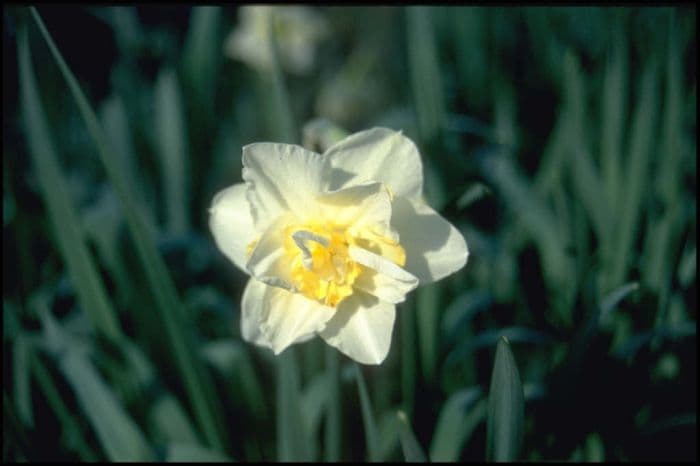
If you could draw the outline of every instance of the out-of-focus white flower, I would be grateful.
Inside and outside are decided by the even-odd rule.
[[[405,300],[406,294],[421,284],[436,281],[462,268],[468,257],[467,245],[461,233],[423,201],[423,171],[420,156],[413,142],[398,132],[383,128],[374,128],[351,135],[331,146],[322,155],[295,145],[256,142],[243,148],[243,183],[233,185],[215,195],[210,211],[210,227],[218,247],[234,264],[251,276],[242,298],[241,332],[245,340],[270,348],[277,354],[292,344],[305,341],[316,335],[361,364],[380,364],[389,351],[395,315],[395,305]]]
[[[262,71],[271,70],[273,60],[269,29],[271,24],[276,38],[281,66],[294,74],[304,74],[309,72],[313,65],[317,43],[328,35],[329,29],[328,21],[312,8],[300,6],[279,6],[252,5],[239,7],[240,23],[230,34],[225,42],[225,53],[232,58],[239,59],[256,69]]]

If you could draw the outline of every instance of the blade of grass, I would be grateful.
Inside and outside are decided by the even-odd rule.
[[[137,254],[146,274],[149,287],[157,303],[156,307],[170,343],[188,395],[198,422],[210,446],[224,452],[223,427],[220,417],[221,409],[212,405],[219,405],[209,374],[195,355],[193,337],[188,331],[189,327],[185,322],[186,314],[167,269],[150,236],[140,211],[136,209],[129,183],[115,164],[115,159],[107,143],[96,116],[75,78],[65,62],[36,10],[30,6],[31,12],[59,67],[79,108],[91,136],[95,142],[102,163],[109,179],[122,204],[130,231],[137,249]]]
[[[274,28],[274,12],[270,9],[268,15],[267,41],[266,46],[270,47],[271,53],[271,69],[269,73],[263,73],[262,77],[268,89],[265,93],[270,134],[279,142],[296,143],[300,136],[296,125],[288,92],[284,80],[279,57],[279,48]]]
[[[629,144],[629,151],[624,168],[626,182],[620,196],[619,221],[617,225],[617,234],[615,246],[615,253],[610,275],[610,285],[615,286],[623,282],[631,265],[630,258],[644,203],[645,196],[648,192],[648,182],[651,148],[655,133],[654,129],[655,117],[657,110],[656,96],[657,66],[655,61],[651,60],[647,64],[642,76],[640,85],[638,103],[635,110]]]
[[[231,463],[232,459],[217,452],[195,445],[184,443],[171,443],[166,446],[166,449],[164,461],[170,463],[179,463],[183,462],[190,463]]]
[[[17,409],[17,415],[21,422],[26,426],[30,428],[34,428],[34,420],[31,395],[30,376],[30,364],[32,352],[32,348],[26,338],[21,334],[15,338],[13,346],[13,361],[12,361],[14,385],[14,399]]]
[[[378,454],[378,433],[367,388],[360,366],[355,363],[355,373],[361,407],[364,430],[367,455],[367,460],[371,462],[380,461]]]
[[[325,349],[326,376],[328,380],[327,384],[328,390],[328,397],[326,410],[324,438],[324,461],[331,462],[336,462],[340,460],[341,452],[341,430],[342,426],[341,421],[341,411],[342,407],[340,397],[340,379],[338,353],[335,349],[327,345]]]
[[[294,348],[289,348],[276,357],[277,377],[277,445],[279,461],[313,461],[311,449],[309,443],[309,438],[301,409],[301,399],[299,373]]]
[[[302,419],[305,423],[306,431],[309,435],[310,448],[312,457],[316,459],[318,448],[318,433],[322,418],[328,405],[329,388],[326,374],[321,373],[316,375],[308,383],[301,395],[301,407]]]
[[[46,340],[50,342],[48,349],[55,359],[61,371],[75,394],[78,404],[94,430],[101,445],[109,461],[148,461],[154,458],[153,452],[134,420],[129,416],[116,396],[91,363],[84,348],[73,343],[74,336],[67,333],[53,317],[45,305],[38,309]]]
[[[568,134],[566,138],[568,150],[568,163],[569,173],[578,199],[582,202],[587,214],[600,241],[605,241],[610,237],[609,230],[612,216],[608,208],[603,188],[600,184],[600,177],[587,147],[585,122],[586,108],[584,82],[585,78],[582,73],[577,58],[570,49],[565,55],[564,68],[565,111],[568,117]]]
[[[524,410],[524,398],[522,385],[516,363],[506,338],[502,337],[498,343],[496,353],[489,394],[487,424],[487,461],[514,461],[518,459],[522,443]]]
[[[483,390],[479,387],[458,391],[452,394],[442,406],[431,442],[430,451],[430,459],[434,462],[453,462],[459,460],[462,449],[473,431],[486,415],[486,402],[481,396]]]
[[[31,60],[27,31],[23,28],[18,39],[18,53],[21,94],[21,102],[30,153],[36,170],[44,201],[47,207],[49,219],[61,253],[82,309],[97,330],[112,338],[118,338],[121,334],[118,320],[109,300],[96,266],[84,240],[76,212],[69,195],[66,181],[61,172],[40,98]]]
[[[183,106],[177,78],[173,69],[165,68],[158,76],[155,86],[155,124],[164,190],[164,199],[166,207],[168,232],[175,234],[183,234],[189,230],[188,207],[189,200],[187,175],[189,172],[189,165],[187,151],[187,133]]]
[[[663,285],[663,277],[670,273],[669,249],[678,234],[678,218],[681,212],[680,194],[682,166],[681,148],[682,126],[682,108],[684,84],[681,71],[683,58],[678,49],[677,24],[672,10],[669,17],[666,58],[665,99],[662,117],[663,123],[659,152],[662,156],[663,163],[657,165],[658,180],[656,193],[664,209],[660,219],[656,218],[651,221],[643,256],[645,265],[641,268],[644,285],[657,292]],[[663,320],[663,315],[656,322],[658,323]]]
[[[78,422],[71,412],[65,404],[50,374],[39,357],[35,353],[31,358],[31,364],[32,374],[45,397],[50,407],[56,415],[62,426],[62,433],[70,450],[76,451],[81,460],[87,462],[93,462],[99,460],[96,454],[88,443]]]
[[[411,84],[419,129],[423,140],[427,141],[431,139],[441,130],[445,123],[445,109],[439,64],[433,30],[431,23],[431,9],[427,7],[410,6],[405,9],[407,42]]]
[[[417,358],[415,345],[415,297],[412,297],[404,303],[400,321],[401,329],[401,387],[402,407],[405,412],[412,416],[415,398],[416,372]]]
[[[221,6],[194,6],[191,12],[190,23],[183,50],[182,63],[183,80],[191,97],[190,101],[193,105],[193,113],[194,121],[200,123],[196,126],[204,129],[212,127],[213,118],[215,81],[217,74],[217,69],[221,53],[221,44],[219,38],[219,29],[221,21]],[[206,130],[193,135],[194,138],[207,138]]]
[[[401,444],[404,457],[407,462],[427,462],[427,458],[421,446],[415,436],[410,426],[407,418],[404,412],[399,410],[397,413],[397,420]]]
[[[618,190],[622,184],[622,180],[620,172],[622,159],[621,154],[627,97],[628,75],[628,63],[627,36],[620,21],[616,21],[609,44],[611,48],[607,61],[604,78],[601,107],[601,173],[604,185],[608,205],[616,212],[619,200]]]
[[[185,444],[198,445],[199,443],[197,436],[190,423],[187,415],[178,401],[172,394],[168,393],[160,396],[153,402],[148,414],[150,423],[157,434],[158,440],[168,442],[180,442]]]
[[[419,347],[421,356],[422,370],[424,379],[429,381],[434,379],[438,349],[437,339],[438,335],[438,320],[440,292],[440,285],[438,282],[419,288],[416,293],[417,307],[417,316],[416,314]]]

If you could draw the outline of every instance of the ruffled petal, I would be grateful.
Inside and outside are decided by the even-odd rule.
[[[418,278],[423,285],[443,278],[461,269],[466,263],[468,256],[468,247],[462,234],[446,220],[422,201],[416,201],[405,199],[396,199],[393,204],[392,225],[399,234],[402,246],[406,253],[406,262],[403,267]]]
[[[327,221],[340,225],[350,225],[354,228],[361,228],[369,225],[386,228],[390,227],[391,209],[391,200],[386,188],[382,183],[367,183],[321,194],[317,198],[322,217]]]
[[[400,132],[378,127],[356,133],[338,142],[328,149],[325,154],[333,168],[330,186],[332,190],[367,182],[382,182],[398,197],[419,198],[422,194],[423,176],[422,165],[419,153],[414,143]]]
[[[210,210],[209,226],[218,247],[237,267],[247,273],[246,264],[246,248],[257,236],[246,195],[246,183],[239,183],[221,191],[214,197]]]
[[[242,300],[241,332],[244,339],[259,345],[271,348],[275,354],[279,354],[290,345],[307,340],[323,329],[334,314],[334,309],[322,305],[299,294],[291,293],[283,289],[267,285],[252,278],[248,283],[244,292]]]
[[[329,344],[356,361],[365,364],[380,364],[387,356],[391,341],[395,316],[395,306],[368,294],[357,291],[350,297],[341,302],[332,318],[327,323],[325,329],[320,332],[321,337]]]
[[[404,301],[406,294],[416,288],[419,283],[419,279],[393,262],[381,256],[361,248],[350,246],[349,251],[350,257],[355,261],[363,265],[365,269],[357,278],[353,284],[354,287],[365,291],[384,301],[395,304]]]
[[[274,143],[255,143],[243,147],[243,167],[242,176],[248,187],[247,197],[251,205],[251,211],[257,230],[264,230],[280,215],[286,212],[292,212],[301,219],[317,216],[314,199],[322,191],[326,184],[328,167],[321,155],[307,150],[297,145]]]

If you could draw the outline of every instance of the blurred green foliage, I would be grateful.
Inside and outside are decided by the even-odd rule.
[[[271,32],[272,68],[260,70],[224,54],[226,38],[240,20],[240,9],[224,7],[40,7],[35,13],[15,5],[3,9],[3,257],[3,461],[145,460],[188,461],[249,460],[483,460],[487,453],[487,416],[498,430],[489,455],[530,460],[696,460],[696,148],[696,7],[642,8],[325,7],[316,9],[330,31],[316,46],[312,70],[290,74],[280,59],[289,31]],[[246,278],[217,252],[207,227],[209,203],[216,192],[240,180],[240,147],[253,141],[302,142],[310,144],[376,125],[400,129],[418,143],[424,161],[427,200],[464,233],[471,252],[467,267],[448,279],[420,289],[400,306],[391,351],[381,367],[359,367],[317,339],[286,350],[280,358],[240,340],[240,299]],[[511,416],[493,400],[515,400],[524,393],[524,416]],[[511,349],[494,350],[505,335]]]

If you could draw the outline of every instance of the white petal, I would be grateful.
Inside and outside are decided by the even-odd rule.
[[[368,268],[356,278],[353,286],[369,293],[384,301],[395,304],[404,301],[406,294],[418,286],[420,280],[396,264],[383,257],[361,248],[350,246],[349,255],[355,261]]]
[[[299,294],[291,293],[280,288],[269,286],[252,278],[245,289],[242,301],[241,332],[244,339],[259,345],[271,348],[276,355],[292,344],[308,340],[316,333],[322,330],[334,313],[334,309],[322,305]]]
[[[290,275],[291,268],[290,259],[287,255],[284,246],[284,239],[285,227],[291,223],[291,215],[282,215],[275,220],[260,237],[253,250],[246,264],[246,268],[251,275],[257,279],[269,285],[280,287],[293,291],[292,281]]]
[[[339,225],[351,225],[355,227],[363,227],[368,225],[390,227],[391,203],[390,196],[385,186],[381,183],[369,183],[350,187],[322,194],[317,197],[322,217]]]
[[[247,197],[251,204],[251,211],[256,227],[260,230],[267,228],[280,214],[291,211],[302,219],[317,215],[314,198],[326,185],[328,167],[321,155],[295,145],[274,143],[255,143],[243,147],[243,166],[242,177],[248,186]]]
[[[218,247],[234,264],[247,273],[246,265],[246,248],[257,236],[246,195],[246,183],[239,183],[221,191],[214,197],[210,210],[209,226]]]
[[[461,269],[466,263],[468,256],[468,249],[465,239],[459,231],[435,211],[422,201],[414,201],[406,199],[395,199],[393,204],[392,225],[400,235],[401,245],[406,251],[406,260],[405,269],[419,278],[421,284],[434,282]]]
[[[330,147],[325,153],[334,169],[332,175],[331,188],[336,189],[369,181],[379,181],[388,186],[395,196],[418,198],[422,195],[423,176],[421,159],[418,150],[412,141],[398,132],[385,128],[372,128],[372,129],[353,134]]]
[[[365,364],[380,364],[387,356],[391,342],[395,313],[395,306],[357,290],[353,295],[342,301],[338,307],[334,316],[328,321],[324,330],[320,332],[321,337],[330,345],[335,347],[348,356],[358,362]]]

